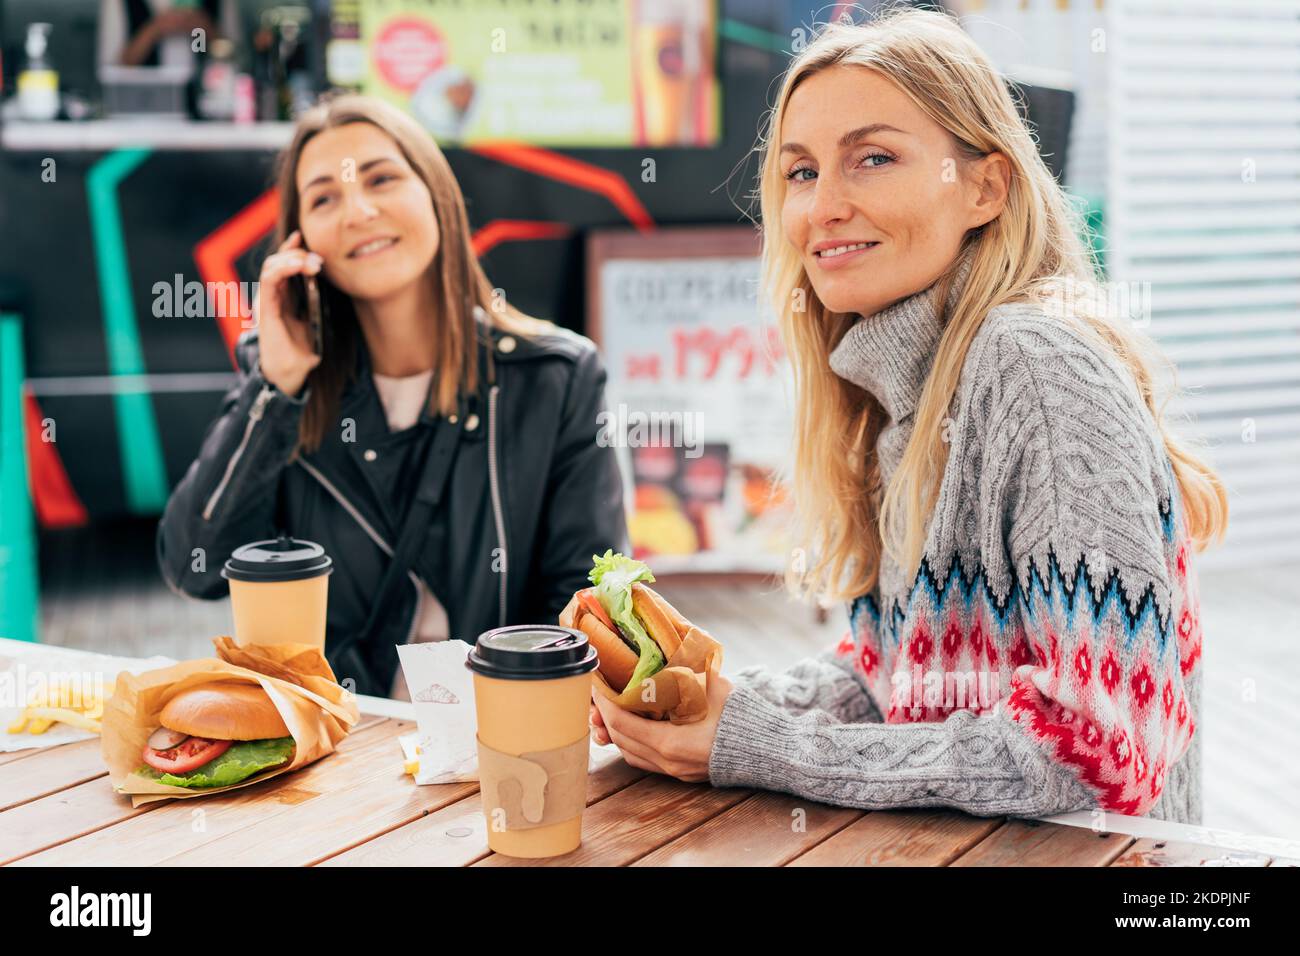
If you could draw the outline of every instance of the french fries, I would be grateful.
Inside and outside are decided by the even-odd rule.
[[[106,684],[101,693],[97,688],[82,687],[79,682],[63,680],[33,693],[19,717],[6,728],[9,734],[25,733],[36,735],[43,734],[56,723],[61,723],[94,733],[100,733],[105,700],[113,695],[115,683]]]
[[[404,754],[403,769],[404,773],[414,777],[418,774],[419,766],[419,760],[422,749],[413,733],[398,739]]]

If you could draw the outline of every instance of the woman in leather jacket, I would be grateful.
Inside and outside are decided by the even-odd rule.
[[[395,645],[454,637],[471,643],[487,628],[520,623],[553,623],[575,590],[584,587],[593,554],[627,549],[622,483],[613,448],[598,440],[606,374],[592,342],[581,336],[521,314],[493,290],[473,252],[463,196],[436,142],[402,111],[371,98],[344,95],[305,113],[280,161],[278,247],[263,265],[255,308],[257,328],[242,335],[235,349],[240,381],[225,397],[194,461],[168,501],[156,538],[160,568],[173,590],[209,600],[229,593],[220,569],[235,547],[283,533],[320,543],[335,562],[328,588],[326,654],[340,681],[353,680],[358,694],[405,696]],[[378,594],[417,497],[431,517],[406,540],[410,559],[400,584]],[[322,305],[320,354],[305,313],[305,277],[315,277]]]

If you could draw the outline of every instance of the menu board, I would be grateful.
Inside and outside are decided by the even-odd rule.
[[[368,60],[363,90],[404,107],[439,140],[463,144],[499,140],[567,147],[716,144],[720,133],[719,86],[716,80],[717,19],[714,0],[496,0],[471,4],[463,0],[369,0],[361,5],[361,33]]]
[[[588,243],[589,330],[601,349],[607,367],[607,414],[599,424],[598,441],[616,446],[629,487],[629,533],[635,555],[653,559],[656,571],[781,572],[788,543],[789,503],[778,474],[790,465],[793,384],[774,316],[759,305],[759,239],[751,227],[657,229],[650,233],[600,231]]]

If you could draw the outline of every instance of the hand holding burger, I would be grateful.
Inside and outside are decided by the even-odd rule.
[[[591,722],[593,738],[600,744],[614,743],[620,750],[625,761],[633,767],[667,775],[686,782],[704,782],[709,780],[709,760],[724,706],[733,689],[732,682],[718,673],[708,683],[708,712],[705,718],[694,723],[680,724],[648,719],[626,710],[599,695],[593,695]]]
[[[649,585],[655,579],[646,564],[608,550],[604,556],[596,556],[589,576],[593,586],[577,592],[558,618],[561,625],[581,631],[598,651],[598,669],[593,676],[590,721],[596,742],[624,744],[618,733],[657,724],[694,728],[689,735],[653,730],[632,731],[647,741],[675,740],[697,758],[693,764],[651,765],[648,746],[639,758],[632,749],[623,748],[628,762],[669,773],[681,771],[683,779],[700,779],[700,758],[705,764],[722,705],[732,685],[720,674],[723,649],[707,632],[691,623]],[[610,711],[631,715],[632,721],[619,721],[616,729],[603,715]]]

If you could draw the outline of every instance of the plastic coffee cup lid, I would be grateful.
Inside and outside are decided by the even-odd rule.
[[[227,579],[243,581],[272,582],[301,580],[329,574],[332,570],[332,560],[319,544],[283,535],[277,539],[248,543],[237,548],[223,566],[221,573]]]
[[[573,629],[548,625],[516,625],[489,630],[480,635],[466,662],[468,669],[484,676],[509,680],[540,680],[567,677],[591,672],[598,666],[597,651],[589,642],[585,634]]]

